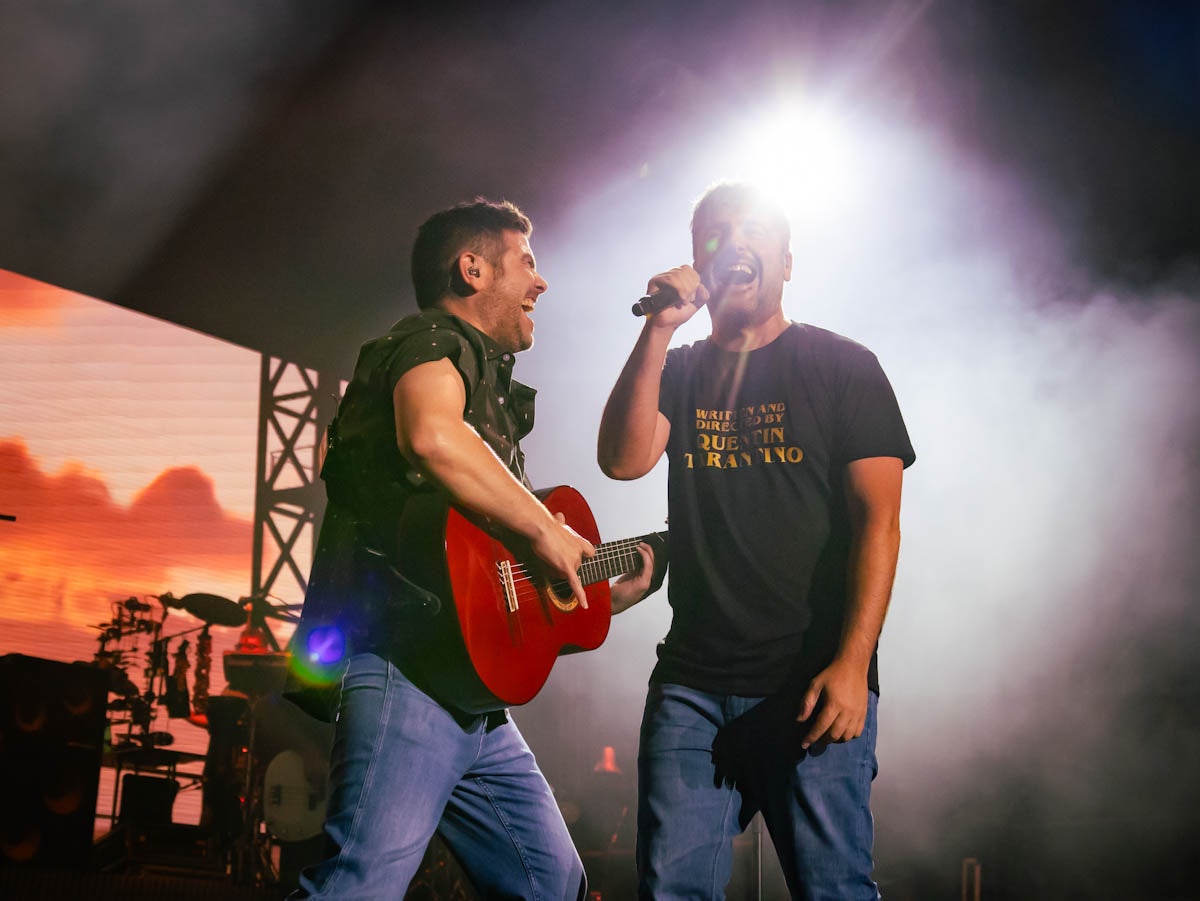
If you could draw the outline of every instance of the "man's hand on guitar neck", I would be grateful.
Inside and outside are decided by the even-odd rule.
[[[654,577],[654,556],[650,545],[642,541],[635,547],[643,563],[639,569],[625,574],[612,583],[611,589],[612,595],[611,611],[614,616],[628,609],[638,603],[646,596]]]
[[[588,604],[579,573],[583,558],[595,556],[595,547],[566,524],[563,513],[556,513],[553,518],[553,525],[540,530],[530,542],[531,549],[548,570],[550,575],[567,581],[575,598],[584,609]]]

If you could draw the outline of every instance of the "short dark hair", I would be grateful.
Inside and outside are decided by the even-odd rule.
[[[724,181],[711,186],[694,206],[691,223],[692,241],[695,248],[697,228],[701,225],[706,214],[712,209],[719,206],[732,206],[737,208],[752,207],[763,210],[767,214],[768,222],[781,235],[785,247],[790,246],[790,224],[781,205],[761,188],[748,182],[734,181]]]
[[[495,267],[503,253],[503,232],[515,231],[528,236],[532,231],[532,221],[517,207],[509,201],[494,202],[477,196],[474,201],[460,203],[431,215],[418,229],[412,252],[412,278],[418,307],[424,309],[434,306],[443,296],[454,289],[457,277],[457,261],[463,252],[477,253]]]

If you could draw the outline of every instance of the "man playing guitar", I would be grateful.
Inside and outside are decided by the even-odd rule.
[[[364,345],[330,438],[322,473],[329,499],[293,655],[301,662],[332,664],[342,673],[331,759],[330,794],[325,831],[336,853],[305,872],[292,898],[402,898],[435,830],[442,836],[485,897],[583,898],[586,889],[582,865],[549,788],[520,732],[504,710],[464,709],[435,688],[434,672],[448,655],[461,650],[461,640],[440,631],[450,599],[415,571],[412,536],[397,529],[416,500],[440,494],[460,514],[512,547],[532,568],[563,586],[557,602],[562,609],[588,608],[589,600],[578,571],[596,548],[531,493],[519,441],[532,428],[534,391],[512,379],[513,357],[533,345],[533,309],[548,285],[538,272],[529,242],[530,221],[515,205],[478,200],[438,212],[420,226],[413,250],[412,273],[419,313],[401,320],[385,335]],[[612,605],[619,610],[643,595],[650,584],[652,557],[648,545],[632,544],[641,565],[612,585]]]

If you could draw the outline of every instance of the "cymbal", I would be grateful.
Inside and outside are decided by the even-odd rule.
[[[132,742],[123,742],[114,745],[104,756],[103,763],[107,766],[113,766],[119,761],[132,761],[140,765],[155,766],[171,766],[178,763],[199,762],[206,760],[205,754],[181,751],[155,746],[146,746]]]
[[[177,600],[176,604],[187,612],[211,625],[230,626],[239,626],[245,623],[247,615],[245,610],[234,602],[223,597],[205,593],[190,593]]]

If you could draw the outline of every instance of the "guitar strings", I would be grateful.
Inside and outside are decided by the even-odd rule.
[[[622,557],[630,558],[637,557],[636,548],[641,542],[641,538],[629,538],[605,543],[597,547],[597,553],[591,558],[586,558],[581,567]],[[518,564],[512,567],[514,572],[524,570],[524,564]]]
[[[582,575],[586,569],[595,569],[603,564],[614,562],[630,563],[640,557],[636,550],[641,541],[639,537],[606,543],[597,548],[596,556],[584,560],[578,571]],[[524,564],[517,564],[511,567],[510,572],[517,600],[522,601],[539,596],[540,590]],[[620,575],[619,572],[612,575]]]
[[[579,568],[580,572],[589,568],[594,569],[602,564],[619,560],[627,563],[639,558],[636,548],[641,539],[625,539],[603,545],[597,549],[596,555],[591,558],[586,558]],[[525,575],[528,571],[528,567],[524,564],[516,564],[510,568],[513,575]]]

